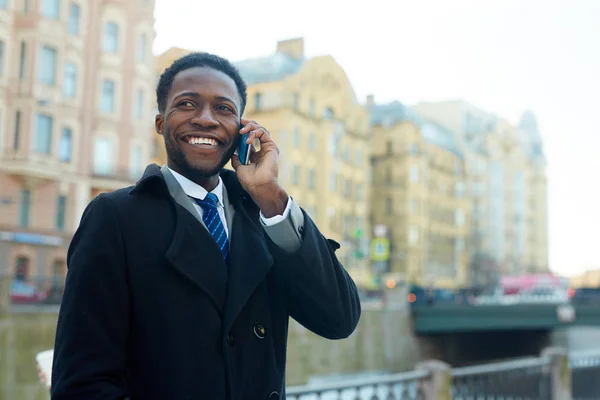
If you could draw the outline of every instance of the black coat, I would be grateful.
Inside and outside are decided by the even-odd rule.
[[[259,219],[259,210],[242,188],[233,171],[223,171],[222,176],[230,201],[235,209],[232,225],[229,265],[225,265],[217,246],[201,223],[171,197],[159,167],[151,164],[136,186],[99,195],[87,206],[68,252],[68,274],[58,322],[52,378],[52,400],[112,400],[129,398],[133,400],[226,399],[285,399],[286,348],[290,316],[314,333],[329,339],[346,338],[355,330],[362,311],[355,285],[336,257],[337,243],[324,238],[306,212],[301,248],[294,254],[283,253],[266,235]]]

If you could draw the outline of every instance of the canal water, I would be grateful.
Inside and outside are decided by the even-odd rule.
[[[42,314],[36,312],[32,313],[20,313],[0,318],[0,400],[49,400],[48,391],[39,383],[35,363],[35,356],[38,352],[53,348],[57,314],[53,312]],[[553,341],[555,345],[565,347],[572,351],[599,348],[600,328],[589,328],[577,327],[554,332]],[[323,382],[340,380],[341,377],[313,377],[308,383],[318,384]]]
[[[0,318],[0,400],[48,400],[48,393],[39,382],[36,369],[35,356],[38,352],[53,348],[56,325],[56,313],[42,314],[44,315],[24,313]]]

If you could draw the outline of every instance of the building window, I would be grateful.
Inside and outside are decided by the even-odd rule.
[[[64,127],[63,129],[59,144],[59,158],[61,162],[67,162],[67,163],[71,161],[72,149],[72,129]]]
[[[138,43],[138,47],[137,58],[139,62],[145,62],[146,60],[147,46],[147,35],[144,33],[140,35]]]
[[[110,80],[104,80],[103,82],[101,100],[101,111],[103,112],[110,113],[114,112],[115,106],[115,83]]]
[[[119,29],[118,25],[113,22],[108,22],[105,28],[104,43],[103,47],[106,52],[116,53],[118,51]]]
[[[419,170],[418,166],[414,165],[410,167],[410,181],[413,183],[417,183],[419,180]]]
[[[323,117],[327,120],[333,119],[334,115],[333,109],[331,107],[327,107],[324,111]]]
[[[159,148],[161,144],[161,143],[158,138],[154,138],[151,143],[151,158],[156,158],[159,156],[160,152]]]
[[[388,140],[386,144],[386,147],[387,155],[392,155],[393,153],[393,142],[390,140]]]
[[[63,231],[65,226],[65,222],[66,200],[66,196],[62,195],[60,195],[57,199],[57,203],[56,224],[56,229],[59,231]]]
[[[362,184],[356,184],[354,193],[356,201],[357,200],[363,200],[364,196],[364,185]]]
[[[27,49],[27,45],[25,41],[22,41],[21,44],[20,48],[19,69],[19,76],[20,80],[24,80],[26,73],[26,61]]]
[[[60,0],[43,0],[42,5],[41,12],[44,17],[54,19],[59,19],[60,13]]]
[[[310,189],[314,189],[316,185],[315,180],[316,182],[316,172],[315,170],[311,168],[308,172],[308,188]]]
[[[51,154],[52,143],[53,117],[43,114],[38,114],[36,124],[36,130],[34,146],[34,151],[38,153],[45,154]]]
[[[316,137],[313,131],[309,134],[308,141],[308,146],[310,151],[312,151],[316,150]]]
[[[19,225],[22,227],[27,227],[29,224],[30,202],[30,190],[22,190],[20,198],[20,204]]]
[[[309,115],[312,116],[314,115],[315,103],[314,99],[311,98],[309,104]]]
[[[392,198],[389,198],[389,197],[385,199],[385,206],[386,214],[389,215],[393,215],[393,202]]]
[[[138,89],[137,92],[136,101],[135,114],[135,118],[139,120],[143,119],[144,101],[144,93],[143,89]]]
[[[416,245],[418,242],[419,231],[417,227],[410,227],[409,231],[409,235],[408,240],[410,245]]]
[[[262,105],[262,96],[260,92],[256,92],[258,93],[255,93],[254,97],[255,111],[259,111],[261,109]]]
[[[347,237],[351,237],[352,235],[352,216],[346,215],[343,218],[343,234]]]
[[[294,93],[293,98],[293,108],[294,110],[298,110],[299,107],[300,97],[298,93]]]
[[[70,8],[68,26],[68,30],[71,35],[79,35],[80,31],[80,6],[75,3],[71,3]]]
[[[15,124],[14,133],[13,148],[14,150],[18,150],[20,146],[21,130],[21,113],[18,109],[15,114]]]
[[[330,136],[329,147],[329,149],[330,155],[335,156],[337,156],[338,152],[339,137],[335,133]]]
[[[412,199],[410,203],[410,211],[412,215],[417,215],[418,211],[418,202],[416,199]]]
[[[4,75],[5,55],[5,45],[4,41],[0,41],[0,76]]]
[[[41,53],[38,74],[39,82],[48,85],[55,85],[56,81],[57,52],[56,49],[46,46],[41,47]]]
[[[352,182],[348,179],[347,178],[344,182],[344,194],[347,198],[351,197]]]
[[[335,192],[337,188],[337,181],[335,173],[331,172],[333,173],[330,173],[329,186],[330,191]]]
[[[135,179],[139,178],[142,172],[141,170],[142,160],[142,150],[141,146],[137,145],[132,148],[132,151],[130,161],[130,171],[131,177]]]
[[[465,215],[463,210],[461,209],[457,209],[455,215],[455,223],[457,227],[461,227],[464,226],[465,222]]]
[[[413,155],[417,155],[419,151],[418,150],[418,145],[416,144],[412,144],[410,149],[410,153]]]
[[[20,256],[16,258],[15,271],[14,279],[17,281],[22,281],[22,282],[26,281],[29,277],[29,261],[28,257]]]
[[[465,193],[465,184],[462,182],[457,182],[455,186],[455,193],[457,198],[463,198]]]
[[[294,166],[293,169],[293,178],[292,176],[293,184],[295,185],[299,185],[300,183],[300,167],[296,166]]]
[[[109,138],[105,137],[98,137],[95,139],[94,154],[94,159],[93,170],[96,175],[110,175],[113,170],[112,159],[113,161],[113,147],[112,142]]]
[[[356,153],[355,158],[356,156],[356,165],[358,166],[362,166],[363,164],[363,154],[361,150],[357,150]]]
[[[76,94],[77,80],[77,70],[75,65],[71,63],[67,63],[65,66],[64,75],[63,91],[65,96],[68,98],[74,98]]]

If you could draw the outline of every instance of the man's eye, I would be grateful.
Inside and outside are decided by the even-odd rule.
[[[232,112],[233,110],[232,111],[231,107],[224,105],[219,105],[217,108],[218,110],[223,111],[227,111]]]
[[[179,103],[179,106],[188,107],[192,107],[195,105],[192,102],[188,101],[183,101]]]

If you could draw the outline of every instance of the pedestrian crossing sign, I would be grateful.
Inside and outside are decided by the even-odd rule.
[[[372,239],[371,244],[371,259],[374,261],[388,261],[390,254],[390,247],[389,240],[386,238],[380,237]]]

